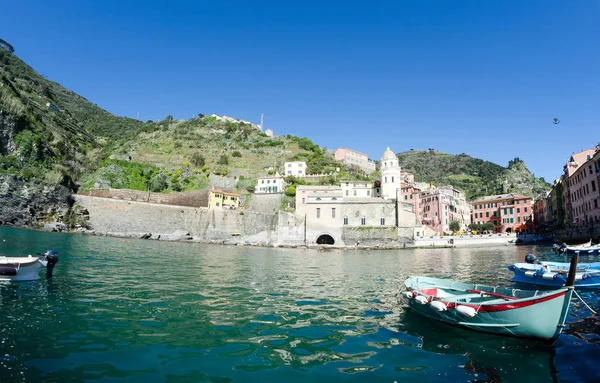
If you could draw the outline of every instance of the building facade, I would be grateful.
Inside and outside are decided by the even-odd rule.
[[[427,226],[440,234],[451,233],[450,225],[453,221],[459,223],[459,231],[465,231],[471,222],[471,210],[470,205],[466,200],[465,193],[458,190],[450,186],[439,187],[439,188],[432,186],[421,191],[418,195],[419,213],[417,214],[420,218],[422,224]]]
[[[529,227],[533,228],[533,222],[528,222],[531,220],[533,212],[532,207],[532,198],[516,194],[504,194],[500,195],[482,197],[475,201],[471,202],[471,212],[472,210],[471,222],[482,224],[489,222],[493,224],[497,233],[506,232],[519,232],[528,230]]]
[[[221,208],[230,209],[235,209],[239,208],[240,204],[240,194],[232,192],[229,192],[218,189],[213,189],[209,191],[209,198],[208,209],[217,209]]]
[[[306,164],[306,162],[302,161],[297,161],[295,162],[285,162],[284,165],[284,171],[286,176],[293,175],[291,176],[302,177],[306,175],[308,171]]]
[[[366,154],[346,148],[339,148],[335,151],[334,156],[335,160],[349,167],[356,167],[362,170],[368,174],[372,173],[376,170],[376,166],[375,162],[370,160]]]
[[[348,198],[368,198],[381,197],[378,192],[379,188],[375,186],[375,182],[365,181],[341,181],[342,195]]]
[[[588,222],[593,204],[593,200],[597,200],[598,193],[597,176],[595,172],[592,159],[596,151],[595,149],[588,149],[573,154],[563,168],[564,193],[565,209],[567,213],[565,217],[565,226],[572,226],[580,225]]]
[[[283,193],[285,188],[284,186],[285,184],[283,176],[276,174],[275,175],[263,177],[258,177],[257,182],[255,189],[255,194],[272,194]]]

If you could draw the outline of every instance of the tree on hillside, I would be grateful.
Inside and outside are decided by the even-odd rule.
[[[229,157],[225,154],[222,154],[219,159],[218,162],[218,164],[223,165],[228,165],[229,161]]]
[[[203,155],[197,152],[196,152],[192,154],[190,161],[194,166],[199,167],[203,167],[205,164],[205,159]]]

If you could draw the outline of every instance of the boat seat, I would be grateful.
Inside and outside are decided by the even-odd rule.
[[[477,293],[470,293],[466,294],[458,295],[444,297],[444,300],[446,300],[449,302],[453,302],[472,298],[476,298],[481,297],[481,294]]]

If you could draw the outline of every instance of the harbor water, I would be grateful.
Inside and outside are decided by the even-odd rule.
[[[280,249],[151,241],[40,232],[0,227],[0,256],[24,256],[54,248],[61,258],[54,270],[54,278],[47,280],[43,269],[37,282],[0,283],[0,382],[391,382],[600,382],[600,370],[596,364],[600,350],[600,330],[598,319],[577,298],[572,301],[566,329],[554,344],[472,332],[428,320],[408,311],[401,297],[404,280],[411,275],[446,277],[467,282],[511,286],[508,266],[532,252],[544,260],[568,261],[567,257],[553,254],[548,247],[501,246],[480,248],[375,250]],[[595,310],[600,310],[600,293],[581,291],[582,298]],[[580,261],[599,262],[597,255]]]

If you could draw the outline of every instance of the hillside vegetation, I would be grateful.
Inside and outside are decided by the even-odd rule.
[[[398,153],[399,162],[403,170],[414,172],[416,181],[433,183],[438,186],[451,185],[466,192],[467,198],[471,200],[483,196],[496,194],[515,193],[534,197],[551,189],[551,185],[542,178],[536,178],[527,168],[524,162],[518,158],[511,160],[506,168],[488,161],[474,158],[466,154],[453,155],[432,150],[413,150],[405,152]]]
[[[347,169],[335,162],[331,153],[322,149],[309,139],[292,136],[268,137],[253,124],[220,120],[214,117],[201,115],[186,121],[175,120],[171,115],[160,121],[141,121],[115,116],[55,82],[46,79],[17,57],[12,46],[3,40],[0,49],[0,164],[0,173],[16,176],[22,180],[74,188],[81,184],[84,189],[99,187],[127,188],[162,192],[204,189],[210,185],[210,174],[232,179],[231,185],[243,188],[251,187],[256,181],[256,177],[277,171],[283,173],[283,163],[287,161],[304,160],[312,174],[331,173],[341,168],[336,177],[346,179],[361,179],[366,177],[359,171]],[[335,177],[324,177],[323,182],[335,182]]]
[[[347,168],[334,161],[332,152],[322,148],[309,139],[289,135],[269,137],[252,124],[225,120],[203,115],[184,121],[168,116],[162,120],[142,122],[134,119],[115,116],[55,82],[46,79],[17,57],[12,46],[4,41],[0,49],[0,174],[46,187],[62,186],[73,190],[111,187],[162,192],[200,190],[209,187],[219,175],[219,181],[249,192],[257,178],[277,171],[284,175],[283,162],[305,160],[311,174],[327,174],[315,182],[334,184],[341,180],[370,179],[359,170]],[[457,156],[433,151],[411,151],[399,154],[401,166],[413,172],[417,180],[434,183],[438,185],[449,184],[466,191],[470,198],[488,194],[513,192],[532,196],[549,189],[549,185],[529,172],[522,161],[515,159],[507,168],[462,154]],[[303,180],[289,179],[295,184]]]

